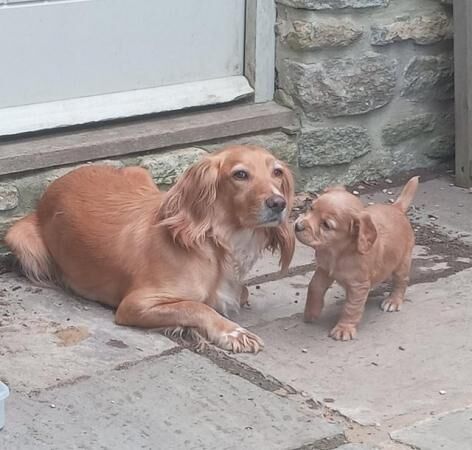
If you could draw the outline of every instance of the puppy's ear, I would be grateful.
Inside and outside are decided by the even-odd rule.
[[[371,248],[377,238],[377,231],[375,226],[370,216],[367,212],[363,211],[354,217],[352,225],[352,232],[357,241],[357,248],[359,253],[364,254],[368,252]]]
[[[219,179],[219,168],[216,162],[208,158],[204,158],[186,170],[176,183],[165,196],[157,216],[160,226],[166,226],[170,231],[174,240],[186,248],[194,248],[201,245],[211,227]]]
[[[294,200],[294,181],[293,176],[288,166],[284,164],[282,183],[282,193],[287,203],[285,220],[276,228],[267,228],[268,242],[267,248],[273,251],[280,250],[280,266],[283,272],[287,270],[293,257],[295,246],[295,239],[293,227],[289,225],[289,218]]]

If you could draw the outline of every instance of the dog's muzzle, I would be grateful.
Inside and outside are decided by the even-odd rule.
[[[287,206],[286,200],[280,195],[274,194],[267,198],[265,201],[261,216],[261,222],[264,224],[274,223],[278,224],[283,220],[285,211]]]

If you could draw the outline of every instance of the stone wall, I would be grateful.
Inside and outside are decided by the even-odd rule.
[[[295,109],[300,117],[301,131],[298,141],[298,163],[301,183],[306,189],[316,190],[330,183],[351,183],[360,179],[377,178],[412,169],[430,167],[451,159],[454,154],[453,91],[453,47],[452,0],[277,0],[277,85],[276,97],[279,102]]]

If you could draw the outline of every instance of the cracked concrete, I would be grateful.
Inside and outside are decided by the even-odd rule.
[[[377,306],[389,288],[388,282],[372,292],[356,341],[339,343],[326,337],[343,302],[343,293],[337,285],[328,292],[327,307],[317,324],[304,324],[301,319],[307,285],[314,269],[312,250],[299,245],[289,274],[278,274],[276,258],[268,256],[256,266],[249,281],[251,310],[243,309],[235,319],[265,339],[266,349],[258,355],[233,355],[210,347],[199,355],[155,332],[119,327],[112,322],[113,312],[99,305],[50,289],[38,289],[13,273],[0,274],[0,377],[13,391],[6,405],[6,426],[0,433],[0,449],[68,449],[76,448],[127,449],[232,449],[405,450],[472,449],[472,297],[472,194],[450,185],[450,177],[443,176],[422,182],[411,213],[417,237],[411,280],[404,309],[399,313],[383,313]],[[387,201],[398,192],[395,181],[383,190],[365,189],[364,201]]]

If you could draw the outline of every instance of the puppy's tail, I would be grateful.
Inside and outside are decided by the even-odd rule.
[[[404,187],[399,196],[393,205],[397,207],[402,211],[406,213],[413,199],[418,187],[419,181],[419,176],[414,176],[416,177],[411,178]]]
[[[45,244],[41,235],[37,217],[34,212],[20,220],[11,227],[5,237],[5,242],[19,261],[22,270],[27,278],[36,283],[44,285],[50,285],[53,279],[53,273],[50,256]]]

